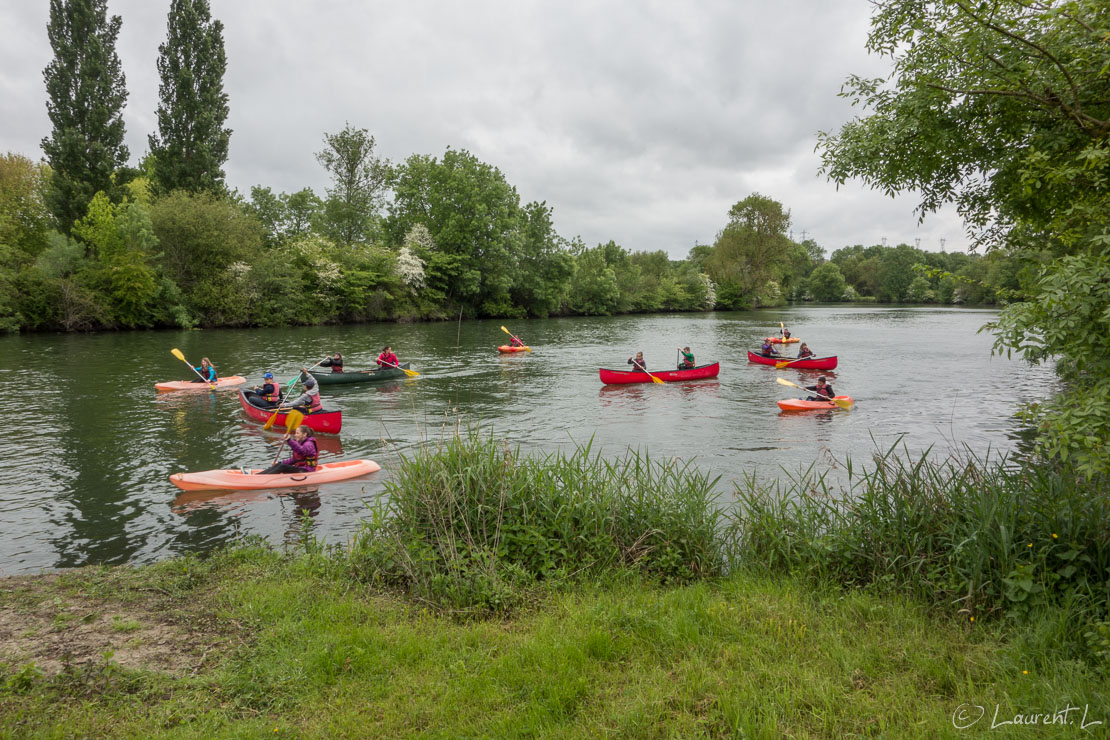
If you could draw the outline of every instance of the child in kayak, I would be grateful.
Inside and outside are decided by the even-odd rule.
[[[523,341],[516,335],[511,335],[510,346],[515,347],[524,347],[525,345]]]
[[[323,367],[331,367],[333,373],[343,373],[343,360],[342,355],[337,351],[333,356],[320,362],[319,365]]]
[[[197,378],[191,379],[191,382],[200,383],[214,383],[218,381],[217,372],[207,357],[203,357],[199,366],[193,368],[200,374],[201,378]]]
[[[275,383],[273,372],[265,372],[263,375],[263,384],[260,386],[256,386],[244,393],[249,403],[259,408],[275,408],[280,400],[280,387]]]
[[[785,339],[790,339],[791,335],[790,331],[785,329],[786,328],[782,328],[781,332],[780,332],[784,340]]]
[[[390,345],[386,345],[377,359],[377,364],[379,368],[386,367],[391,367],[395,368],[400,364],[397,356],[393,352]]]
[[[778,353],[769,339],[765,339],[761,349],[761,355],[765,357],[777,357]]]
[[[284,435],[283,442],[289,444],[293,457],[287,458],[260,472],[259,475],[298,473],[305,472],[313,472],[317,469],[318,455],[317,444],[311,429],[304,425],[300,425],[291,436],[288,432]]]
[[[798,355],[798,359],[814,356],[814,353],[808,347],[807,343],[802,343],[800,347]]]
[[[640,371],[647,372],[646,365],[642,352],[637,352],[635,356],[628,359],[627,364],[632,364],[635,371]]]
[[[690,350],[689,346],[683,348],[679,348],[679,352],[681,353],[681,360],[676,368],[679,370],[695,368],[695,356]]]
[[[817,385],[805,387],[805,390],[813,391],[816,395],[808,396],[806,401],[826,401],[830,400],[836,395],[831,385],[828,385],[824,376],[818,377]]]

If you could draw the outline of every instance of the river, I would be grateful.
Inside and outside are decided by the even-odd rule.
[[[95,564],[145,563],[188,552],[203,552],[252,533],[279,545],[300,537],[299,507],[312,511],[315,534],[331,544],[347,541],[403,454],[457,429],[476,426],[533,453],[589,443],[609,457],[636,446],[656,457],[680,457],[719,475],[726,499],[732,482],[753,473],[764,479],[784,478],[815,463],[819,469],[869,462],[873,453],[900,440],[911,452],[969,450],[979,455],[1012,452],[1019,444],[1021,426],[1013,416],[1018,399],[1042,399],[1055,389],[1052,370],[990,355],[991,337],[976,330],[996,315],[993,311],[937,307],[799,306],[775,311],[276,329],[25,335],[0,337],[0,379],[14,403],[0,464],[0,576]],[[155,381],[190,378],[190,370],[169,352],[176,346],[195,364],[208,355],[223,375],[243,374],[253,386],[268,369],[283,381],[334,350],[343,352],[348,369],[368,368],[386,342],[420,377],[368,385],[322,388],[325,407],[343,410],[343,430],[339,436],[320,435],[322,459],[371,457],[384,469],[369,478],[292,492],[182,494],[166,480],[174,472],[270,464],[281,436],[245,418],[234,391],[156,393]],[[800,394],[775,382],[778,376],[809,386],[823,373],[751,365],[745,351],[778,330],[780,320],[820,355],[839,355],[839,366],[829,377],[837,392],[857,399],[852,411],[781,414],[774,401]],[[643,350],[650,369],[673,369],[678,345],[690,345],[700,363],[721,361],[718,379],[662,385],[602,386],[597,368],[627,369],[626,358]],[[508,341],[501,324],[520,334],[534,352],[500,356],[494,348]]]

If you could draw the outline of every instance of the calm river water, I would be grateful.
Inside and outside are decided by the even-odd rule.
[[[1015,393],[1026,399],[1047,396],[1055,383],[1050,369],[990,356],[991,337],[976,331],[995,313],[972,309],[811,306],[759,312],[281,329],[0,337],[0,379],[14,403],[0,460],[0,576],[95,563],[146,563],[186,552],[203,552],[247,534],[260,534],[276,544],[299,537],[298,505],[312,509],[318,535],[333,543],[346,541],[398,462],[398,455],[470,423],[531,451],[549,451],[591,441],[605,455],[617,456],[630,446],[648,450],[653,457],[678,456],[722,476],[721,490],[750,472],[766,479],[781,478],[815,463],[822,469],[849,456],[861,463],[902,437],[908,449],[1011,451],[1018,445]],[[156,393],[155,381],[189,378],[190,371],[169,352],[176,346],[194,363],[208,355],[223,375],[241,374],[253,385],[270,369],[283,381],[332,351],[343,351],[348,369],[368,368],[385,342],[422,374],[419,378],[322,390],[326,407],[343,410],[342,435],[320,437],[323,458],[373,458],[384,470],[369,478],[302,491],[182,495],[166,478],[173,472],[269,464],[281,437],[244,417],[234,391]],[[853,411],[781,415],[774,401],[797,394],[775,382],[776,376],[811,385],[820,373],[750,365],[745,352],[778,329],[781,320],[820,355],[837,354],[841,364],[830,377],[837,392],[856,398]],[[626,369],[626,358],[642,349],[651,369],[672,369],[679,344],[691,346],[699,363],[721,361],[719,379],[684,383],[602,386],[598,367]],[[525,339],[535,352],[500,357],[494,347],[507,341],[502,322]]]

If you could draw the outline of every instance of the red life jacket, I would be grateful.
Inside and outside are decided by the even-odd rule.
[[[278,386],[274,381],[263,384],[261,395],[262,399],[268,402],[278,402],[280,399],[280,392]]]
[[[393,353],[386,354],[384,352],[379,355],[378,362],[381,364],[391,367],[398,365],[398,357]]]
[[[308,413],[315,413],[323,410],[318,388],[313,392],[309,391],[310,400]]]

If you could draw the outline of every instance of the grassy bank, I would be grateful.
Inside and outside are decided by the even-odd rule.
[[[102,627],[118,648],[113,657],[72,655],[69,666],[47,675],[9,663],[0,700],[4,736],[222,737],[345,736],[620,736],[639,737],[740,735],[837,737],[852,734],[934,736],[952,733],[952,715],[963,704],[999,708],[1003,716],[1090,704],[1089,719],[1110,719],[1102,680],[1075,661],[1031,660],[1006,641],[1001,624],[983,628],[936,617],[915,601],[744,575],[687,585],[660,586],[626,570],[604,581],[545,591],[531,606],[508,619],[458,620],[424,608],[406,598],[358,586],[340,573],[344,564],[327,555],[282,556],[261,548],[134,569],[90,569],[48,578],[15,579],[6,584],[8,608],[27,618],[27,645],[45,645],[78,625]],[[145,665],[131,661],[131,651],[155,640],[181,647],[182,655]],[[1074,735],[1074,727],[1045,728],[1049,734]]]
[[[1075,736],[1085,710],[1088,731],[1110,727],[1110,702],[1104,689],[1110,666],[1106,627],[1106,500],[1062,471],[878,458],[872,471],[853,471],[850,501],[812,474],[780,488],[750,486],[738,491],[739,506],[723,506],[712,480],[688,465],[632,454],[606,461],[588,449],[533,458],[492,439],[473,435],[445,441],[404,460],[358,538],[342,549],[315,540],[309,527],[297,553],[277,553],[255,542],[203,559],[189,557],[142,568],[93,569],[0,582],[0,732],[5,736],[564,736],[944,736],[967,724],[978,735],[995,722],[1046,714],[1058,723],[1037,728],[1038,735]]]

